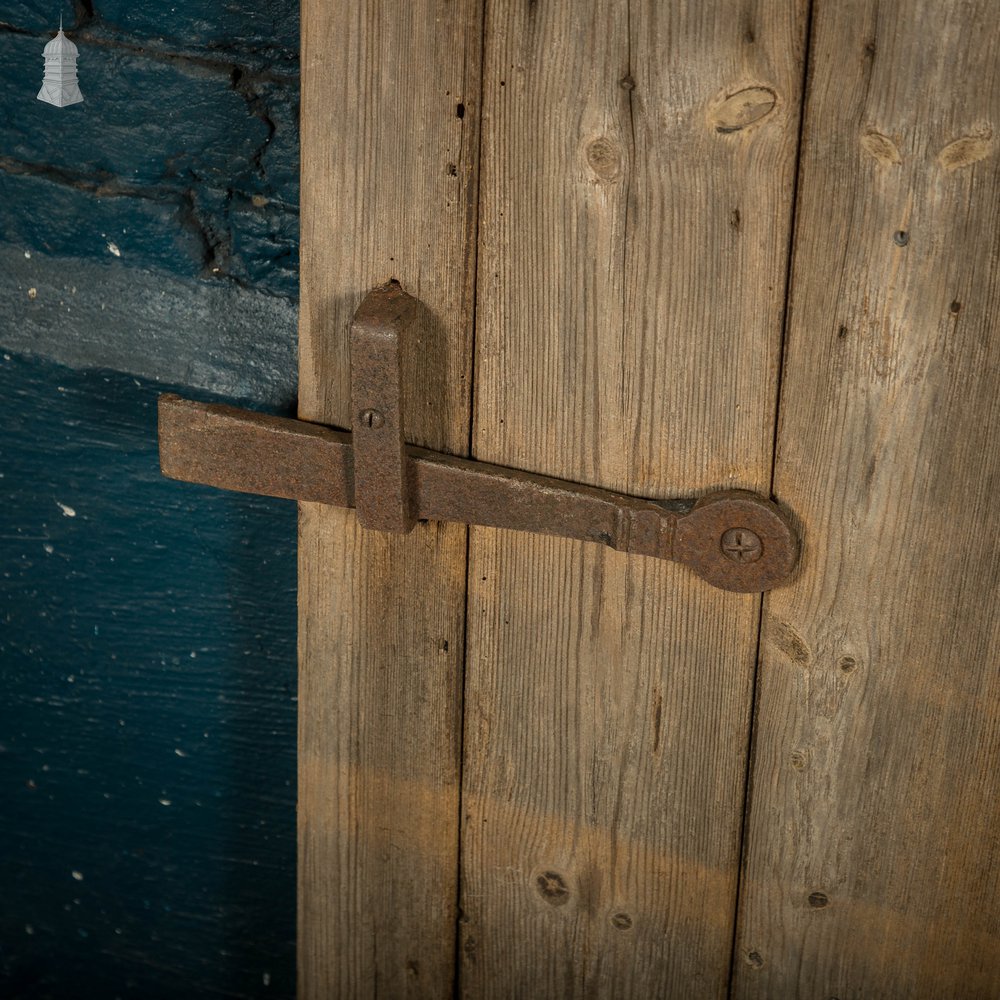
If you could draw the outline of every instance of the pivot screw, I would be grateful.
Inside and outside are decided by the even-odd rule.
[[[747,563],[753,562],[761,558],[763,546],[760,537],[754,532],[745,528],[733,528],[726,531],[721,538],[721,548],[724,555],[734,562]]]
[[[360,421],[365,426],[374,429],[380,428],[384,423],[384,416],[380,411],[373,409],[366,409],[360,413]]]

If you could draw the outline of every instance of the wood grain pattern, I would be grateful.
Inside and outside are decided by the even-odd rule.
[[[360,531],[353,513],[300,505],[299,969],[301,997],[444,996],[452,989],[457,898],[458,785],[467,531],[459,525],[426,525],[399,539]],[[302,293],[300,339],[300,417],[343,426],[351,425],[348,332],[350,318],[368,289],[394,278],[428,307],[427,335],[407,363],[418,405],[408,407],[406,437],[414,443],[463,453],[467,450],[482,28],[478,2],[435,0],[330,4],[307,0],[303,10],[303,98]]]
[[[736,995],[766,998],[978,998],[1000,996],[1000,675],[998,657],[1000,426],[1000,274],[997,270],[1000,180],[995,134],[1000,125],[1000,70],[996,58],[996,7],[987,1],[915,6],[898,0],[822,1],[816,8],[776,482],[777,491],[803,519],[807,553],[799,583],[766,598],[747,857],[736,970]]]
[[[475,457],[657,498],[731,486],[769,491],[806,5],[795,0],[765,4],[529,3],[500,0],[487,8],[474,447]],[[674,567],[570,542],[473,528],[471,545],[462,856],[462,992],[469,996],[719,996],[725,992],[733,930],[737,861],[760,598],[721,594]]]

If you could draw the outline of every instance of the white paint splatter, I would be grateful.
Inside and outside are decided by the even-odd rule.
[[[24,257],[27,259],[31,259],[31,255],[32,256],[30,251],[26,250],[25,252],[24,250]]]
[[[50,555],[54,553],[54,547],[50,544],[47,543],[42,546],[45,552]]]
[[[81,871],[73,870],[71,873],[73,879],[77,881],[83,881],[84,877]]]
[[[30,300],[34,300],[37,296],[37,288],[33,287],[29,287],[27,294]]]
[[[55,501],[60,508],[64,516],[72,518],[76,516],[76,512],[75,509],[58,501]]]
[[[186,752],[179,748],[175,748],[175,754],[179,757],[183,758],[188,756]]]
[[[161,798],[157,801],[163,806],[168,806],[172,805],[172,800],[165,798]]]
[[[119,247],[112,241],[108,241],[107,246],[108,251],[115,256],[121,258],[121,251]]]

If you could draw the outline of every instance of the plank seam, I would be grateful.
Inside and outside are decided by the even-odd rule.
[[[473,528],[468,526],[465,533],[465,600],[463,624],[462,656],[458,719],[458,808],[455,895],[455,925],[454,930],[452,996],[457,1000],[461,995],[462,949],[462,884],[464,826],[465,715],[469,633],[471,581],[471,538]],[[470,353],[468,400],[468,432],[466,454],[473,458],[475,414],[477,317],[478,299],[479,224],[481,207],[480,186],[480,172],[485,99],[485,67],[488,2],[484,0],[480,7],[479,96],[477,130],[474,153],[475,172],[474,211],[474,231],[470,240],[473,258],[471,262]]]
[[[784,306],[776,376],[770,482],[770,495],[774,495],[776,473],[780,406],[788,337],[796,226],[797,222],[809,78],[812,65],[812,33],[814,0],[807,0],[803,45],[803,62],[800,89],[799,114],[791,208],[789,222],[784,291]],[[732,1000],[741,918],[741,908],[746,862],[747,834],[752,795],[753,760],[755,755],[764,607],[766,595],[762,594],[758,606],[758,626],[752,682],[744,782],[743,808],[737,849],[738,861],[734,903],[732,943],[727,981],[727,999]]]

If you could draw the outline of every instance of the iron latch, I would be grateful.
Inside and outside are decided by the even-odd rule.
[[[355,508],[362,527],[391,532],[408,532],[418,520],[439,520],[533,532],[601,543],[620,551],[671,560],[684,564],[714,586],[739,593],[770,590],[788,579],[798,560],[799,542],[789,516],[770,500],[746,491],[721,491],[693,500],[649,500],[419,448],[405,443],[402,398],[404,343],[419,321],[421,304],[394,282],[371,291],[356,312],[351,325],[352,434],[307,422],[163,395],[159,399],[160,466],[167,477],[244,492]]]

